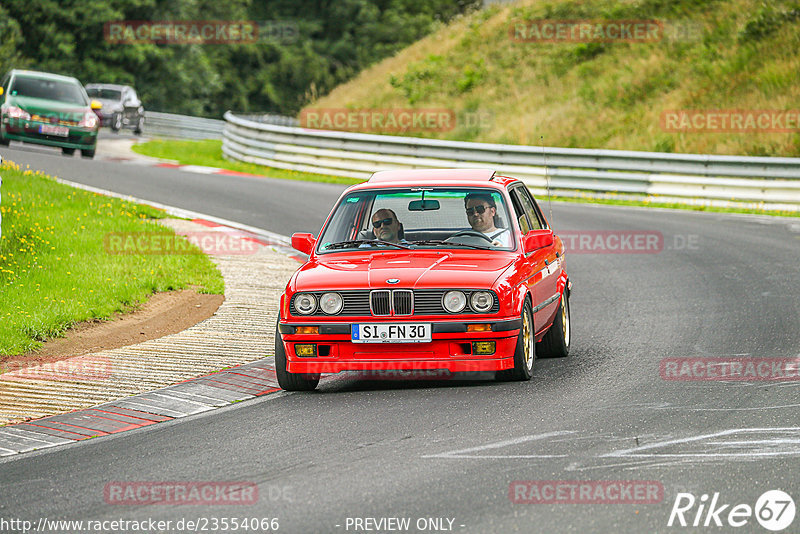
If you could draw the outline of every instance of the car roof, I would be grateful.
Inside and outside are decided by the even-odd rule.
[[[126,85],[113,84],[99,83],[90,83],[85,86],[87,88],[101,88],[117,90],[122,90],[130,87]]]
[[[76,82],[81,83],[74,77],[61,75],[53,73],[38,71],[17,69],[13,69],[10,73],[11,76],[22,75],[36,78],[47,79],[56,79],[66,81]]]
[[[496,171],[489,169],[416,169],[414,170],[402,170],[380,171],[374,173],[369,179],[369,183],[386,182],[409,181],[420,182],[436,182],[456,180],[457,181],[479,181],[488,182],[494,175]]]
[[[463,168],[453,168],[449,169],[425,169],[403,170],[379,171],[374,173],[369,180],[354,187],[360,189],[366,189],[378,187],[395,186],[406,187],[424,185],[447,185],[451,186],[458,185],[464,186],[501,188],[517,181],[516,179],[497,175],[495,171],[491,169]]]

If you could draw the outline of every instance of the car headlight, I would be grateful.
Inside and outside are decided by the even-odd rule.
[[[465,308],[467,301],[465,294],[461,291],[448,291],[443,298],[443,305],[446,310],[451,313],[457,313],[461,311]]]
[[[25,120],[31,120],[31,117],[29,113],[18,107],[14,106],[9,106],[5,108],[5,113],[9,118]]]
[[[78,125],[80,127],[89,128],[93,128],[97,125],[98,121],[98,117],[94,111],[89,111],[84,114]]]
[[[489,311],[493,305],[493,294],[487,291],[478,291],[471,294],[470,303],[471,307],[474,311],[482,313]]]
[[[320,299],[320,306],[323,311],[328,314],[337,314],[342,310],[343,304],[343,300],[340,294],[331,292],[323,294]]]
[[[316,299],[312,294],[300,294],[295,298],[294,305],[295,309],[300,313],[306,315],[313,313],[316,309],[317,304]]]

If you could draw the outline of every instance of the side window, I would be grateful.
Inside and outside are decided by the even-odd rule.
[[[544,228],[543,222],[540,218],[533,200],[528,191],[525,187],[520,187],[516,189],[518,193],[524,209],[530,220],[531,224],[531,229],[537,230]]]
[[[532,228],[525,212],[524,205],[519,194],[521,188],[515,188],[510,191],[515,214],[519,223],[520,228],[523,234],[527,233]]]
[[[535,199],[532,199],[533,205],[535,209],[537,215],[541,223],[541,227],[545,229],[549,228],[547,221],[543,215],[540,207]]]

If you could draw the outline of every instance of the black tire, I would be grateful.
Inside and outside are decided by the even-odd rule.
[[[139,135],[143,134],[144,116],[140,116],[136,124],[136,126],[134,130],[134,134]]]
[[[292,373],[287,371],[287,360],[285,350],[278,326],[276,324],[275,339],[275,368],[278,381],[281,388],[287,391],[311,391],[315,389],[320,381],[320,374],[312,374]]]
[[[544,358],[559,358],[568,356],[570,347],[571,335],[571,322],[568,291],[565,289],[561,299],[561,303],[552,325],[541,341],[537,345],[537,356]]]
[[[84,158],[90,159],[94,158],[96,152],[96,148],[91,148],[93,149],[81,149],[81,156]]]
[[[115,113],[112,117],[112,121],[110,127],[112,131],[117,132],[122,128],[122,117],[121,113]]]
[[[62,154],[66,156],[72,156],[75,152],[75,148],[62,147]]]
[[[535,337],[532,308],[529,299],[525,300],[521,316],[522,323],[517,342],[514,358],[514,368],[496,372],[495,378],[500,381],[527,381],[531,379],[533,375],[533,370],[536,358]]]
[[[2,138],[2,134],[0,134],[0,146],[9,146],[10,142],[10,140],[3,137]]]

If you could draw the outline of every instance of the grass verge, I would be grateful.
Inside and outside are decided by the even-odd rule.
[[[156,223],[154,219],[164,218],[166,214],[149,207],[61,185],[43,173],[20,169],[15,163],[6,160],[0,168],[2,172],[2,235],[0,239],[0,356],[20,354],[36,349],[44,340],[62,335],[65,330],[78,322],[112,316],[116,312],[131,311],[152,293],[194,287],[205,293],[223,294],[225,283],[215,265],[203,253],[175,255],[120,255],[107,253],[103,240],[109,232],[141,232],[172,233],[170,229]]]
[[[132,148],[134,152],[151,157],[173,160],[183,165],[197,165],[221,168],[243,173],[266,176],[273,178],[320,182],[350,184],[360,183],[364,180],[321,174],[316,174],[273,168],[249,163],[229,161],[223,157],[220,140],[165,140],[157,139],[134,145]]]

